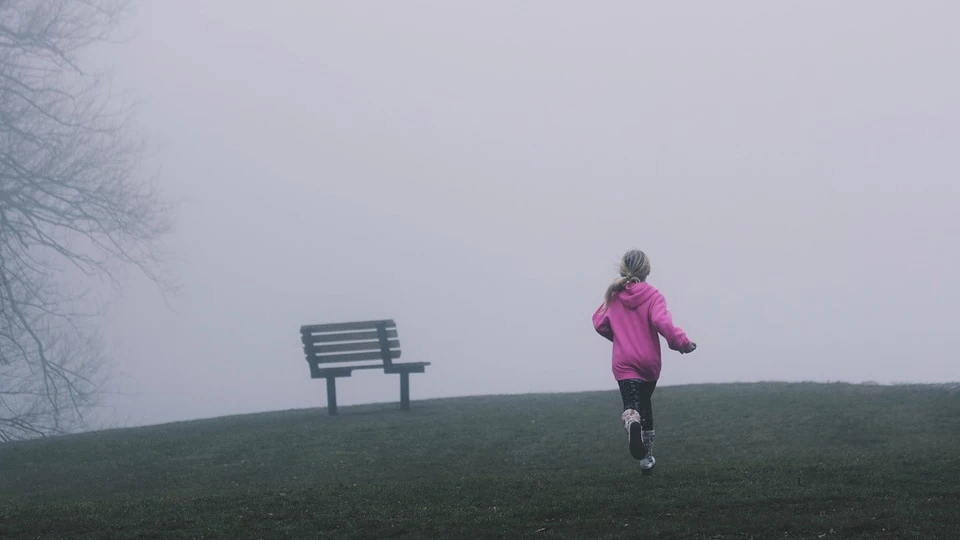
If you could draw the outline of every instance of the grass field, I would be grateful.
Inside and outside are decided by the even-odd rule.
[[[960,394],[956,390],[919,386],[884,387],[837,384],[741,384],[659,388],[655,395],[657,473],[642,477],[627,450],[617,392],[468,398],[416,402],[410,414],[385,406],[344,407],[336,418],[321,410],[279,412],[105,432],[0,446],[0,538],[267,538],[960,538]]]

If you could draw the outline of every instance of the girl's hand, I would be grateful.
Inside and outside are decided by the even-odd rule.
[[[681,354],[688,354],[694,352],[697,348],[697,344],[691,341],[688,345],[681,350]]]

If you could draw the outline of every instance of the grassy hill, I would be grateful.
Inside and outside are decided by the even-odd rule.
[[[734,384],[660,388],[655,394],[657,474],[642,477],[627,451],[617,392],[465,398],[416,402],[410,414],[382,406],[344,408],[340,417],[328,417],[323,410],[279,412],[120,430],[0,446],[0,538],[570,538],[957,538],[960,533],[960,394],[955,390],[921,386],[884,387],[837,384]]]

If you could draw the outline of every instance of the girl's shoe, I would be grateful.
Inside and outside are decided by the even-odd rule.
[[[635,422],[631,424],[629,432],[629,437],[630,453],[634,459],[641,460],[647,455],[647,447],[644,443],[642,434],[643,434],[640,422]]]
[[[651,430],[647,431],[642,431],[640,435],[646,452],[639,458],[640,462],[641,472],[644,474],[652,474],[656,463],[656,461],[652,453],[655,434],[655,430]]]
[[[639,413],[635,410],[629,409],[623,412],[622,418],[624,427],[628,434],[628,438],[631,455],[636,459],[640,460],[646,455],[647,449],[644,443]]]
[[[647,475],[653,474],[656,462],[655,458],[651,455],[643,458],[640,461],[640,466],[642,474]]]

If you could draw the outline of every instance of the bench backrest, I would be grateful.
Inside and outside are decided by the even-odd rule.
[[[354,362],[381,360],[384,366],[391,366],[392,360],[400,357],[401,353],[396,324],[393,320],[370,321],[301,326],[301,334],[305,356],[312,369],[316,369],[319,364]]]

